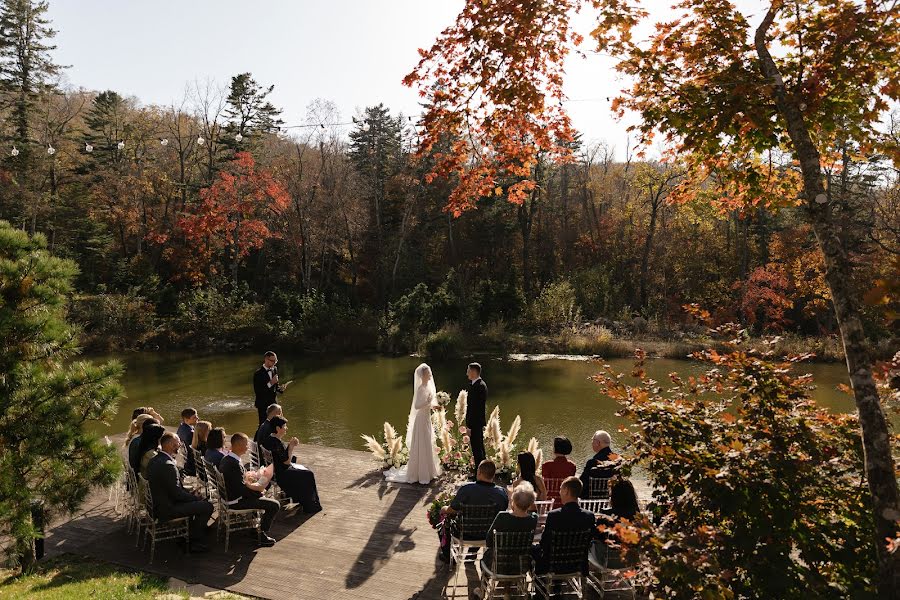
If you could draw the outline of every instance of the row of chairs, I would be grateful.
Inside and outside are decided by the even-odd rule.
[[[590,477],[588,481],[588,487],[587,498],[594,500],[603,500],[609,503],[612,478],[594,477]],[[547,492],[547,498],[554,501],[558,506],[560,499],[559,492],[562,483],[565,479],[557,478],[545,478],[543,479]]]
[[[550,598],[555,586],[566,587],[579,598],[583,597],[584,585],[589,585],[602,596],[605,591],[624,591],[634,597],[634,588],[623,574],[625,570],[618,555],[601,544],[598,552],[590,552],[595,530],[555,533],[550,541],[550,559],[547,571],[539,574],[535,572],[531,554],[532,544],[541,537],[547,513],[553,508],[553,501],[536,502],[539,518],[538,527],[535,532],[495,532],[491,564],[482,566],[481,589],[483,598],[491,598],[496,593],[498,585],[514,586],[524,597],[530,593],[530,585],[541,597]],[[468,549],[485,549],[487,533],[498,512],[494,505],[467,505],[456,516],[456,523],[450,537],[450,567],[455,568],[454,593],[458,589],[459,571],[466,558]],[[598,513],[602,505],[600,500],[579,500],[581,507]],[[581,573],[580,566],[587,556],[590,569],[586,577]],[[573,571],[573,564],[579,567]]]
[[[189,521],[187,517],[162,521],[155,516],[149,484],[140,473],[136,474],[128,462],[123,459],[124,486],[121,495],[120,505],[126,521],[126,529],[129,533],[136,532],[136,546],[140,546],[142,536],[144,540],[143,548],[150,541],[150,564],[154,560],[156,542],[172,539],[183,539],[188,542]],[[197,474],[195,482],[214,507],[214,514],[217,524],[217,541],[224,531],[225,536],[225,551],[229,550],[231,533],[243,530],[256,530],[258,541],[261,536],[262,509],[235,509],[229,506],[227,493],[223,476],[216,467],[194,450]],[[193,487],[188,477],[185,485]]]

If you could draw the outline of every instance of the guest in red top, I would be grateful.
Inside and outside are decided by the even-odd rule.
[[[566,436],[559,436],[554,439],[554,461],[542,463],[542,474],[547,490],[547,500],[554,500],[559,504],[559,487],[563,479],[576,475],[577,466],[570,460],[566,457],[572,452],[572,443]]]

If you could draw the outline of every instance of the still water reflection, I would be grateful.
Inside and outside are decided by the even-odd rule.
[[[412,394],[412,374],[420,360],[413,357],[358,356],[350,358],[312,358],[279,353],[280,381],[295,380],[281,399],[293,434],[306,443],[362,450],[361,433],[379,433],[386,419],[403,432]],[[588,361],[555,359],[536,361],[510,361],[480,356],[490,393],[488,411],[499,403],[502,424],[506,430],[517,413],[522,417],[521,441],[536,436],[544,448],[552,447],[553,436],[563,434],[571,437],[575,450],[572,457],[579,465],[590,455],[590,437],[597,428],[610,431],[617,449],[617,426],[626,424],[615,414],[617,403],[599,393],[597,385],[587,379],[599,370],[599,365]],[[196,356],[189,354],[140,353],[119,356],[127,368],[123,381],[128,396],[106,433],[126,431],[133,407],[151,405],[165,417],[167,424],[177,424],[182,407],[195,406],[203,419],[224,427],[229,434],[240,430],[252,435],[258,423],[252,397],[251,373],[261,364],[261,356],[249,353]],[[803,365],[804,371],[811,372],[818,387],[813,396],[822,404],[835,411],[853,411],[852,399],[834,389],[848,380],[843,364]],[[448,391],[453,398],[465,385],[466,358],[454,361],[432,363],[438,390]],[[687,361],[660,359],[647,362],[648,375],[664,382],[668,373],[676,370],[684,375],[700,373],[705,365]],[[607,361],[619,370],[630,371],[633,362],[628,358]]]

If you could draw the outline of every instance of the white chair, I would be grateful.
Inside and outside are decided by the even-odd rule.
[[[595,541],[589,556],[589,562],[590,572],[586,582],[603,598],[606,592],[628,592],[632,599],[636,598],[635,588],[631,580],[623,574],[627,569],[621,558],[619,550],[610,548],[603,541]]]
[[[561,478],[545,478],[543,479],[547,492],[547,499],[553,501],[556,506],[560,505],[560,498],[559,494],[562,482],[565,480]]]
[[[486,564],[482,560],[481,571],[481,584],[482,596],[485,600],[493,598],[499,584],[514,584],[523,597],[530,597],[528,578],[533,569],[533,561],[530,555],[534,535],[530,532],[494,532],[490,563]],[[507,597],[509,593],[507,588],[504,593]]]
[[[535,528],[534,539],[535,541],[539,541],[549,513],[554,507],[554,500],[547,500],[545,501],[535,501],[534,503],[537,510],[538,520],[537,527]]]
[[[252,440],[248,440],[248,451],[250,458],[250,465],[252,469],[256,470],[260,469],[262,465],[260,453],[258,444]]]
[[[450,567],[455,568],[454,589],[454,597],[458,584],[460,565],[465,562],[466,553],[469,548],[485,548],[487,532],[500,511],[494,504],[485,505],[463,505],[457,513],[450,524]]]
[[[225,552],[229,551],[230,535],[231,531],[249,530],[254,529],[257,533],[257,541],[261,541],[261,523],[262,509],[234,509],[227,504],[228,498],[223,475],[219,470],[215,468],[214,479],[218,498],[217,541],[221,534],[221,530],[225,528]]]
[[[593,533],[592,529],[578,531],[562,531],[544,532],[545,536],[550,535],[550,542],[546,562],[547,572],[535,574],[533,579],[535,591],[544,598],[549,598],[554,592],[555,585],[566,586],[579,598],[583,598],[585,577],[581,569],[586,560]]]
[[[610,499],[590,499],[592,500],[579,499],[579,505],[582,509],[590,511],[596,515],[603,514],[610,508]]]
[[[588,498],[593,499],[610,499],[610,486],[611,478],[607,477],[589,477]]]
[[[139,479],[138,486],[143,492],[147,515],[144,542],[144,548],[149,537],[151,543],[150,556],[150,564],[152,564],[155,552],[156,541],[184,538],[186,545],[189,541],[189,517],[181,517],[163,521],[159,520],[154,513],[152,496],[148,482],[142,476],[138,475]]]

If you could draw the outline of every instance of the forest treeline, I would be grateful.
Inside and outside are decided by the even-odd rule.
[[[416,118],[376,103],[350,118],[325,99],[309,104],[304,127],[289,127],[269,98],[274,87],[243,72],[224,85],[193,83],[173,106],[152,106],[111,89],[97,92],[58,85],[61,70],[50,58],[52,31],[41,10],[18,14],[15,2],[6,2],[0,20],[3,26],[32,20],[27,39],[5,40],[0,83],[4,98],[0,217],[27,231],[45,233],[52,254],[74,260],[81,267],[69,315],[83,326],[85,344],[92,348],[224,348],[277,342],[322,350],[450,351],[468,334],[499,342],[513,334],[552,336],[585,351],[619,335],[682,339],[700,331],[684,307],[693,303],[709,311],[714,322],[738,321],[754,333],[783,333],[833,339],[836,328],[821,256],[810,227],[790,208],[773,211],[762,206],[723,211],[701,198],[715,187],[698,191],[696,201],[673,201],[685,173],[677,160],[651,160],[627,147],[577,140],[571,164],[539,160],[532,168],[537,187],[518,205],[508,202],[500,190],[457,217],[446,210],[453,182],[425,177],[441,146],[418,158]],[[856,257],[858,285],[867,290],[896,275],[900,210],[897,170],[874,160],[864,170],[836,172],[855,207],[844,226],[846,251]],[[866,331],[886,351],[893,344],[882,306],[867,307]]]

